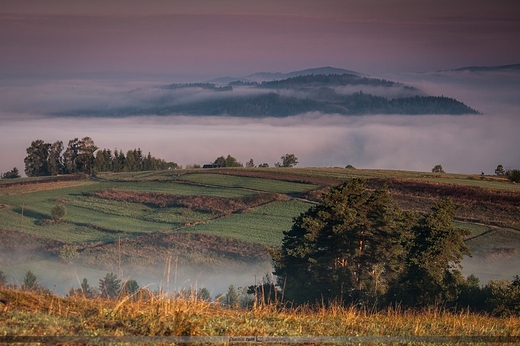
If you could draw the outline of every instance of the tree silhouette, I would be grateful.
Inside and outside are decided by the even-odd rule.
[[[271,251],[279,286],[284,288],[286,298],[297,303],[336,300],[347,302],[369,300],[373,302],[384,295],[389,287],[397,278],[402,269],[404,233],[407,227],[406,214],[391,200],[387,189],[381,188],[373,192],[365,190],[365,180],[354,179],[334,188],[324,195],[322,203],[313,207],[295,219],[292,229],[285,232],[281,249]]]
[[[286,154],[282,156],[281,157],[281,162],[276,163],[275,166],[278,167],[293,167],[298,164],[298,158],[293,154]]]
[[[410,306],[424,306],[442,303],[449,303],[457,300],[459,287],[463,284],[463,278],[460,271],[461,267],[460,263],[464,255],[472,255],[469,249],[464,242],[464,237],[470,235],[470,231],[453,226],[453,220],[457,206],[449,199],[443,199],[436,202],[430,213],[422,216],[412,228],[412,236],[408,245],[409,249],[405,263],[406,269],[400,280],[400,284],[396,288],[396,300]]]
[[[26,272],[21,288],[28,291],[37,290],[38,288],[37,278],[30,270]]]
[[[55,204],[51,209],[51,217],[53,220],[58,222],[61,221],[66,214],[66,207],[62,204]]]
[[[107,273],[104,278],[99,280],[99,291],[102,298],[112,299],[118,296],[121,290],[121,281],[116,274],[112,273]]]
[[[435,166],[434,167],[432,170],[433,173],[445,173],[445,171],[443,169],[442,165],[439,164]]]

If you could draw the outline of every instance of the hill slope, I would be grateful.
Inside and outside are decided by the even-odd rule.
[[[405,114],[409,115],[428,114],[479,114],[476,110],[452,98],[442,96],[436,97],[425,95],[418,89],[396,82],[350,74],[310,74],[273,81],[255,82],[233,82],[223,87],[208,83],[180,84],[171,84],[161,88],[160,97],[150,97],[136,106],[112,108],[100,108],[85,109],[62,113],[57,115],[94,116],[110,116],[114,117],[153,114],[154,115],[202,115],[252,117],[284,117],[311,112],[319,112],[327,114],[355,115],[374,114]]]
[[[222,77],[211,80],[207,83],[228,84],[234,82],[254,82],[259,83],[267,81],[279,80],[301,76],[310,75],[340,75],[344,74],[359,75],[363,75],[360,73],[355,71],[327,66],[327,67],[314,68],[284,73],[276,72],[278,73],[268,72],[260,72],[245,76],[236,78],[232,77]]]

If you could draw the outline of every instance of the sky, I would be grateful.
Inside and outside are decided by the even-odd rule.
[[[520,4],[515,0],[322,0],[318,1],[302,0],[152,0],[148,1],[126,0],[45,0],[0,0],[0,75],[61,76],[74,75],[147,74],[166,75],[188,80],[224,76],[240,76],[262,71],[285,72],[321,66],[341,67],[369,74],[428,71],[475,65],[501,65],[518,63],[520,59]]]
[[[498,164],[512,168],[520,166],[520,153],[510,149],[520,147],[517,131],[520,126],[520,73],[510,75],[439,72],[466,66],[494,66],[520,63],[520,3],[516,0],[283,0],[102,0],[0,0],[0,174],[16,167],[23,173],[25,152],[32,140],[41,139],[50,143],[89,136],[101,148],[128,150],[139,147],[157,157],[184,165],[209,163],[219,156],[231,154],[244,164],[252,158],[257,163],[275,164],[285,153],[294,153],[302,166],[326,166],[414,170],[427,171],[439,163],[447,172],[492,174]],[[284,119],[249,119],[140,116],[122,119],[56,118],[49,114],[88,107],[138,105],[160,96],[160,86],[169,83],[199,82],[225,76],[240,77],[259,72],[287,72],[323,66],[342,68],[415,86],[428,95],[453,97],[480,111],[483,115],[458,117],[442,116],[343,117],[334,115],[305,114]]]

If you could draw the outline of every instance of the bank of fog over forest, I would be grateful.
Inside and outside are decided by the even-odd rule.
[[[442,164],[448,172],[492,174],[498,164],[513,168],[519,160],[518,154],[510,149],[518,146],[519,142],[516,132],[520,111],[518,85],[520,80],[518,70],[512,68],[488,71],[448,71],[394,75],[367,76],[355,71],[336,69],[313,69],[292,74],[263,74],[180,84],[170,79],[102,79],[2,80],[0,119],[2,127],[2,142],[11,149],[0,153],[0,171],[5,172],[15,167],[22,171],[25,150],[34,139],[40,138],[47,142],[71,138],[93,137],[100,148],[140,148],[170,162],[175,162],[183,166],[212,162],[216,156],[229,153],[242,162],[249,161],[275,163],[282,151],[297,153],[301,166],[344,166],[348,164],[361,168],[401,169],[427,171],[436,164]],[[458,114],[463,110],[464,115],[446,116],[451,111]]]

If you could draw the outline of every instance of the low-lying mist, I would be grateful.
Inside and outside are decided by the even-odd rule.
[[[227,97],[231,95],[252,95],[269,91],[245,87],[236,87],[233,92],[208,90],[197,88],[166,89],[167,81],[69,80],[0,80],[0,173],[16,167],[23,173],[25,150],[35,138],[50,142],[62,140],[66,146],[69,139],[90,136],[99,148],[127,150],[139,147],[157,157],[183,165],[212,163],[218,156],[231,154],[244,164],[252,158],[256,164],[267,163],[271,166],[287,153],[294,153],[299,159],[299,166],[345,166],[349,164],[359,168],[394,169],[428,171],[440,163],[447,172],[493,174],[497,164],[516,169],[520,163],[519,143],[520,113],[519,74],[442,72],[438,73],[389,76],[383,77],[418,88],[407,92],[454,97],[480,111],[483,115],[461,116],[423,115],[419,116],[378,115],[364,116],[347,116],[310,113],[284,118],[243,118],[200,116],[161,116],[147,115],[123,118],[90,117],[54,117],[45,114],[91,108],[146,107],[152,104],[169,104],[206,100],[210,97]],[[341,93],[360,91],[355,87],[346,86],[335,90]],[[391,90],[378,90],[390,93],[403,91],[403,84]],[[364,90],[376,94],[377,90]]]
[[[299,166],[336,166],[343,167],[349,164],[357,168],[390,169],[429,171],[438,163],[448,172],[493,174],[497,164],[514,167],[520,162],[520,154],[516,149],[520,144],[518,133],[519,118],[513,114],[492,114],[465,116],[388,116],[344,116],[313,113],[285,118],[248,119],[227,117],[147,116],[125,118],[45,117],[24,114],[0,113],[1,135],[0,172],[5,172],[16,166],[23,173],[25,152],[33,140],[41,139],[47,142],[63,141],[66,147],[68,140],[87,136],[92,137],[99,148],[130,150],[139,147],[146,153],[150,151],[154,156],[183,165],[212,163],[218,156],[230,154],[243,163],[252,158],[256,164],[267,163],[271,166],[287,153],[294,153],[299,159]]]
[[[69,263],[55,261],[55,259],[32,261],[27,264],[19,264],[1,268],[6,276],[9,283],[21,286],[26,272],[30,270],[37,277],[37,281],[40,286],[45,287],[57,294],[64,295],[72,288],[76,289],[80,287],[82,281],[85,277],[92,288],[99,289],[99,280],[104,278],[107,273],[115,273],[122,282],[135,279],[141,288],[146,288],[152,291],[161,291],[166,294],[174,294],[184,290],[207,288],[213,298],[219,294],[225,294],[231,284],[236,288],[243,288],[259,283],[267,275],[271,275],[273,270],[268,260],[254,264],[235,263],[234,266],[213,268],[209,264],[207,268],[199,268],[175,265],[175,259],[171,260],[169,268],[166,257],[163,266],[149,267],[131,267],[125,266],[99,269],[89,268]]]

